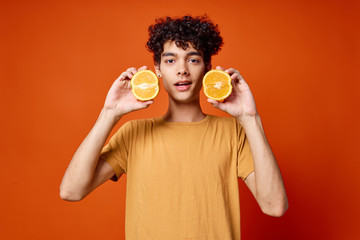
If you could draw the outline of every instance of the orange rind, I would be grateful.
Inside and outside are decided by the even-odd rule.
[[[159,89],[159,81],[155,73],[150,70],[142,70],[135,73],[130,82],[132,88],[132,92],[135,97],[139,100],[144,101],[152,100],[153,99],[158,95]]]
[[[231,78],[229,74],[224,71],[218,70],[210,70],[205,74],[203,78],[203,82],[204,94],[209,98],[214,100],[221,101],[225,99],[231,94],[232,90]]]

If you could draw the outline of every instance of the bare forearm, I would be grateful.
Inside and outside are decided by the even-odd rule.
[[[243,118],[238,120],[244,129],[253,155],[255,172],[255,185],[256,187],[255,196],[259,204],[262,209],[269,212],[274,211],[280,211],[275,209],[279,209],[287,208],[287,198],[282,178],[279,167],[265,135],[259,115]]]
[[[116,123],[120,119],[111,112],[103,109],[100,114],[95,124],[87,136],[81,144],[74,155],[66,171],[64,176],[60,188],[60,190],[63,194],[80,195],[80,197],[87,188],[91,184],[98,161],[101,150],[112,129]]]

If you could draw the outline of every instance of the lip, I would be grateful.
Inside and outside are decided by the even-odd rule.
[[[181,81],[177,81],[174,85],[181,83],[190,83],[191,85],[192,81],[186,80],[179,80]]]
[[[175,88],[179,91],[186,91],[190,89],[192,82],[193,81],[185,80],[181,80],[179,81],[174,84]],[[190,83],[186,85],[176,85],[180,83]]]

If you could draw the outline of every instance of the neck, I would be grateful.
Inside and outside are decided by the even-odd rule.
[[[193,122],[200,121],[206,117],[206,116],[202,111],[200,106],[199,97],[198,98],[193,100],[194,101],[183,103],[174,101],[173,99],[169,98],[169,106],[167,111],[164,117],[164,120],[168,122]]]

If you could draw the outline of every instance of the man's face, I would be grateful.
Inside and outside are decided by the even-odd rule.
[[[176,47],[175,41],[164,43],[164,50],[161,56],[160,65],[156,65],[155,67],[157,75],[161,75],[163,79],[163,84],[171,99],[177,102],[189,102],[195,100],[199,97],[199,93],[202,87],[202,79],[205,73],[205,65],[202,54],[194,48],[190,43],[186,50],[180,47]]]

